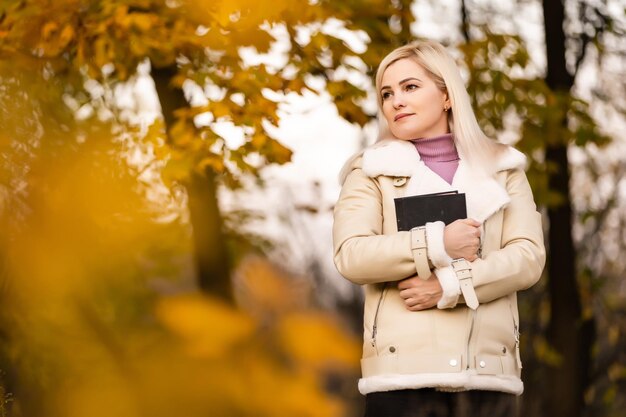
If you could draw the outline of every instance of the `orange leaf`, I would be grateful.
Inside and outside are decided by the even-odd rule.
[[[254,323],[251,318],[218,300],[196,294],[189,294],[162,299],[157,306],[156,314],[160,321],[169,329],[183,339],[186,344],[187,351],[193,356],[204,357],[214,357],[219,356],[227,352],[229,348],[251,336],[255,328]]]

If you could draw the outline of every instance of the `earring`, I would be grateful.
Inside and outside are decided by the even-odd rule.
[[[446,106],[444,106],[444,110],[446,113],[449,109],[449,108],[446,104]]]

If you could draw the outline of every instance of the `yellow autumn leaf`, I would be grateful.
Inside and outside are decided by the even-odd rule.
[[[58,23],[54,21],[50,21],[43,25],[42,29],[41,30],[41,35],[44,40],[45,40],[49,39],[52,34],[57,31],[59,27]]]
[[[128,16],[128,7],[127,5],[119,4],[121,5],[117,5],[113,14],[113,21],[117,24],[123,27],[127,28],[130,23],[127,16]]]
[[[75,33],[74,29],[70,24],[66,24],[63,28],[59,37],[59,43],[63,48],[68,45],[67,44],[73,40]]]
[[[290,80],[287,84],[287,89],[295,92],[301,92],[301,90],[307,87],[306,84],[302,78],[297,77],[292,80]]]
[[[152,14],[142,13],[132,13],[128,15],[129,26],[133,26],[142,31],[146,31],[150,30],[158,19],[156,15]]]
[[[241,404],[243,415],[282,417],[337,417],[345,415],[345,410],[342,403],[324,391],[322,383],[318,374],[310,372],[302,372],[291,367],[280,366],[269,356],[260,352],[249,351],[238,358],[237,369],[245,370],[245,377],[238,382],[239,388],[238,404]],[[254,386],[253,390],[248,389],[249,386]],[[276,392],[280,392],[281,396],[276,396]]]
[[[207,107],[209,109],[216,119],[230,116],[232,111],[231,106],[229,106],[227,102],[223,101],[211,101]]]
[[[161,172],[161,177],[166,185],[169,186],[176,182],[180,183],[185,181],[189,178],[189,174],[192,167],[189,159],[182,156],[178,157],[176,153],[170,152],[169,154],[170,158]]]
[[[268,137],[268,143],[269,149],[266,155],[269,162],[273,162],[275,163],[282,164],[290,161],[293,152],[289,149],[276,140]]]
[[[222,157],[218,155],[211,155],[201,159],[196,165],[195,170],[199,173],[204,173],[208,167],[214,172],[219,173],[224,172],[225,166],[224,162]]]
[[[95,65],[99,68],[101,68],[105,65],[110,62],[108,56],[109,55],[108,51],[109,45],[106,36],[99,36],[95,41],[93,46],[94,56]]]
[[[260,149],[264,146],[267,141],[267,135],[261,133],[257,133],[252,136],[252,137],[250,142],[255,149]]]
[[[229,6],[228,2],[224,1],[214,1],[215,6],[212,17],[217,22],[220,27],[224,28],[228,26],[231,22],[231,18],[235,18],[237,15],[237,11],[233,6]]]
[[[220,301],[216,299],[198,294],[187,294],[161,299],[156,308],[156,316],[167,328],[177,335],[184,341],[187,352],[192,356],[213,358],[218,357],[225,353],[229,348],[251,336],[255,328],[253,320],[249,317]]]
[[[291,379],[292,381],[284,390],[285,394],[281,401],[277,401],[280,408],[274,416],[290,417],[296,415],[304,417],[339,417],[345,415],[345,405],[338,399],[331,396],[321,388],[322,384],[316,380],[308,373],[301,373]]]
[[[149,47],[144,43],[137,40],[131,35],[131,38],[129,42],[129,47],[132,54],[137,57],[145,57],[149,52]]]
[[[327,366],[338,365],[350,368],[357,367],[360,355],[359,343],[347,331],[328,315],[317,313],[300,313],[287,316],[282,318],[278,326],[279,339],[282,345],[300,364],[317,368]]]
[[[283,314],[289,311],[301,309],[308,306],[308,293],[310,289],[306,282],[288,274],[263,257],[249,256],[240,263],[234,275],[235,286],[237,290],[237,296],[241,304],[251,311],[256,315],[276,315]]]
[[[179,147],[183,147],[187,146],[192,143],[195,137],[196,137],[196,133],[193,127],[189,125],[185,119],[178,119],[170,129],[170,136],[173,142],[173,144]]]
[[[128,79],[129,75],[128,69],[126,65],[118,62],[116,62],[114,66],[116,75],[120,80],[124,81]],[[113,49],[110,49],[110,55],[113,55]],[[114,61],[115,57],[113,56],[111,60]]]
[[[132,396],[132,391],[124,379],[116,374],[112,366],[107,369],[107,363],[102,360],[94,364],[88,378],[83,377],[77,382],[62,384],[56,399],[65,416],[70,417],[104,417],[114,415],[118,417],[132,417],[138,414],[138,410]],[[81,348],[88,348],[87,345]]]

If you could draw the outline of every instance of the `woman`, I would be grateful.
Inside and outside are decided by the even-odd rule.
[[[342,191],[335,208],[333,234],[335,263],[341,275],[365,288],[363,357],[359,391],[366,396],[366,416],[449,416],[470,415],[509,416],[515,414],[515,396],[522,393],[517,301],[516,292],[532,286],[540,277],[545,261],[541,220],[524,172],[525,156],[512,148],[488,139],[479,128],[456,63],[439,43],[428,41],[417,41],[394,50],[381,62],[376,77],[380,122],[380,141],[349,160],[342,172]],[[452,190],[465,193],[468,218],[445,225],[439,221],[405,231],[397,231],[394,198],[440,192]]]

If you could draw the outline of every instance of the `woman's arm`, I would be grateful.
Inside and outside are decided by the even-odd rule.
[[[530,187],[522,170],[508,172],[506,186],[512,201],[503,211],[503,223],[501,241],[502,248],[486,255],[483,259],[479,258],[470,263],[471,282],[479,303],[484,303],[530,287],[540,278],[545,262],[545,252],[541,219],[541,215],[537,212]],[[430,307],[425,302],[416,307],[409,303],[425,297],[427,289],[425,284],[414,279],[404,279],[400,284],[406,295],[405,300],[408,309],[417,310]],[[454,307],[456,301],[446,303],[445,308]],[[452,272],[451,279],[457,280]],[[465,302],[461,298],[458,302]],[[443,270],[437,269],[438,273]]]
[[[521,169],[508,172],[506,187],[512,202],[503,210],[502,241],[502,247],[471,263],[472,282],[479,302],[488,302],[514,292],[528,288],[537,282],[541,276],[546,257],[543,236],[541,215],[537,212],[531,189],[525,174]]]
[[[333,238],[334,246],[334,262],[340,274],[354,283],[363,284],[400,280],[416,274],[416,267],[412,252],[411,232],[405,231],[387,235],[382,235],[383,221],[382,198],[379,188],[373,179],[365,175],[360,168],[356,168],[347,177],[343,185],[340,196],[334,210]]]

